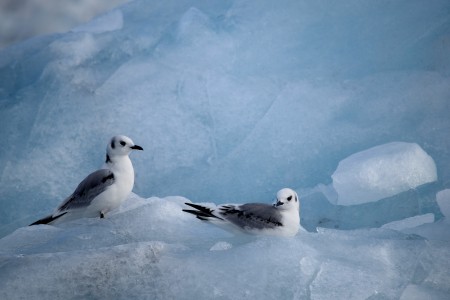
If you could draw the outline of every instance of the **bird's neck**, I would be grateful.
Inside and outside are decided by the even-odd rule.
[[[115,156],[107,155],[105,165],[105,167],[109,169],[114,173],[134,173],[133,167],[130,158],[126,155]]]
[[[291,209],[289,210],[285,210],[281,212],[284,216],[284,218],[292,221],[296,223],[297,222],[299,222],[300,216],[299,211],[296,209]]]
[[[295,210],[292,210],[284,212],[283,217],[283,225],[290,230],[292,230],[292,235],[295,235],[297,232],[300,226],[300,218],[299,211]]]

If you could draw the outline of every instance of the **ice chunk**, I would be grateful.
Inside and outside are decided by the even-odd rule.
[[[79,65],[94,57],[102,49],[91,33],[86,32],[77,34],[66,39],[59,40],[54,42],[49,46],[55,58],[55,62],[49,64],[43,74],[48,74],[54,72],[66,70],[67,68]]]
[[[438,290],[436,290],[430,287],[417,285],[413,284],[409,284],[402,294],[400,298],[400,300],[425,300],[423,299],[432,300],[448,300],[449,295],[448,294]]]
[[[229,243],[224,241],[220,241],[213,245],[210,249],[210,251],[221,251],[228,250],[232,248],[232,244]]]
[[[437,193],[436,198],[436,200],[442,213],[445,217],[450,219],[450,189],[446,189]]]
[[[80,32],[101,33],[111,31],[120,30],[123,26],[123,16],[122,12],[118,9],[116,9],[104,15],[99,16],[90,22],[76,27],[71,31],[76,32]]]
[[[382,228],[388,229],[399,230],[400,230],[417,227],[421,225],[434,222],[434,214],[430,213],[427,214],[410,217],[402,220],[396,221],[391,222],[383,225]]]
[[[342,205],[353,205],[376,201],[437,180],[437,173],[436,166],[433,159],[418,145],[414,143],[397,142],[393,142],[365,150],[352,155],[341,161],[332,176],[334,189],[338,192],[337,204]]]
[[[34,36],[59,32],[65,32],[78,25],[88,21],[97,15],[107,11],[131,0],[98,0],[92,1],[52,0],[38,1],[34,0],[28,1],[14,1],[14,6],[10,0],[4,5],[0,11],[0,48]]]
[[[407,228],[402,230],[403,233],[413,234],[421,236],[429,240],[440,241],[450,242],[450,220],[445,218],[433,223],[426,223],[416,227],[412,228]]]
[[[0,278],[2,282],[0,283],[2,299],[18,299],[25,298],[31,293],[35,299],[67,298],[69,290],[71,299],[79,298],[83,299],[90,298],[101,299],[148,298],[145,289],[152,288],[152,282],[156,281],[158,276],[158,262],[166,247],[164,243],[152,241],[151,242],[133,243],[93,250],[73,251],[28,255],[2,256],[2,262],[8,262],[1,267]],[[22,289],[22,284],[26,285],[26,288]],[[17,280],[10,278],[16,276]]]
[[[209,22],[208,17],[198,9],[192,6],[181,18],[178,24],[178,38],[183,39],[184,36],[194,33],[197,34],[204,32],[208,32]]]

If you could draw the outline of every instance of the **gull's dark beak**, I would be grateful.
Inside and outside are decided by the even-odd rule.
[[[136,145],[129,147],[134,150],[142,150],[144,149],[140,146]]]
[[[280,206],[284,204],[285,203],[278,200],[277,201],[275,205],[275,207],[276,207]]]

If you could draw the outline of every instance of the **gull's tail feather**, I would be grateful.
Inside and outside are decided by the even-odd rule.
[[[191,209],[183,209],[183,211],[194,215],[199,219],[205,221],[209,220],[209,218],[214,218],[218,219],[223,220],[222,218],[218,217],[212,213],[214,210],[210,208],[196,204],[190,203],[185,203],[185,204],[194,208],[195,208],[195,210]]]
[[[48,224],[61,217],[67,213],[68,212],[64,212],[64,213],[59,215],[55,217],[52,215],[48,216],[37,221],[29,225],[30,226],[44,224]]]

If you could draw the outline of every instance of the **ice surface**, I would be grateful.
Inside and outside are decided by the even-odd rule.
[[[439,190],[439,184],[435,183],[421,186],[416,189],[406,191],[391,197],[380,200],[376,202],[370,202],[358,205],[334,205],[330,200],[334,199],[333,195],[329,190],[333,188],[329,186],[321,186],[310,190],[298,191],[302,195],[301,208],[301,221],[304,228],[310,231],[315,231],[316,227],[348,229],[380,227],[384,224],[422,215],[433,214],[436,221],[442,220],[443,216],[436,202],[436,190]]]
[[[382,228],[397,230],[401,230],[411,228],[417,227],[421,225],[429,223],[433,223],[435,219],[433,214],[429,213],[430,214],[421,215],[408,218],[401,220],[388,223],[383,225]]]
[[[0,9],[0,48],[2,48],[30,37],[57,32],[64,32],[76,25],[90,20],[98,14],[107,11],[120,4],[128,2],[130,0],[80,0],[76,1],[68,0],[25,0],[21,1],[11,0],[3,0]]]
[[[81,298],[136,299],[272,299],[397,299],[408,296],[416,289],[422,294],[444,299],[449,296],[450,256],[447,242],[432,239],[427,241],[418,235],[408,234],[382,229],[340,231],[329,229],[320,229],[317,233],[301,232],[294,238],[235,236],[203,222],[181,211],[187,199],[177,197],[144,199],[133,194],[121,209],[104,219],[82,219],[56,227],[44,225],[21,228],[0,240],[0,298],[5,299],[23,299],[30,295],[37,299],[77,299]]]
[[[410,284],[412,285],[408,285],[408,286],[402,294],[400,298],[400,300],[421,300],[425,299],[434,300],[446,299],[448,296],[447,294],[428,289],[427,287],[421,287],[414,284]]]
[[[284,1],[196,0],[136,0],[69,32],[34,38],[0,51],[0,237],[0,298],[67,298],[66,291],[79,298],[157,298],[288,299],[399,299],[422,293],[439,298],[448,295],[450,229],[445,194],[436,193],[450,189],[450,141],[448,137],[450,104],[450,4],[447,0],[351,1],[331,3],[323,1]],[[107,140],[115,134],[126,134],[145,149],[141,156],[131,156],[136,172],[135,193],[121,209],[103,220],[79,220],[56,228],[51,226],[25,227],[53,210],[85,176],[103,164]],[[277,190],[289,186],[300,193],[302,226],[308,230],[292,239],[234,237],[181,212],[183,201],[225,203],[272,202]],[[331,183],[340,162],[377,145],[383,149],[394,140],[405,144],[383,158],[385,168],[362,168],[380,174],[402,175],[352,200],[354,205],[343,205],[342,191]],[[432,213],[435,221],[399,231],[380,228],[383,224]],[[349,192],[368,191],[349,181],[345,186]],[[408,156],[413,163],[403,163]]]
[[[337,203],[341,205],[352,205],[375,201],[392,196],[427,183],[433,182],[437,180],[437,175],[436,166],[433,160],[419,145],[411,143],[396,142],[374,147],[354,154],[341,161],[332,176],[333,180],[333,186],[338,195]]]
[[[229,242],[220,241],[213,245],[210,249],[212,251],[223,251],[228,250],[232,248],[232,244],[228,243]]]
[[[450,189],[445,189],[447,190],[439,191],[436,196],[436,200],[442,213],[446,218],[450,219]]]
[[[120,30],[123,26],[123,16],[121,10],[115,10],[110,13],[98,17],[89,23],[78,26],[72,29],[73,32],[89,32],[98,34],[110,31]]]

